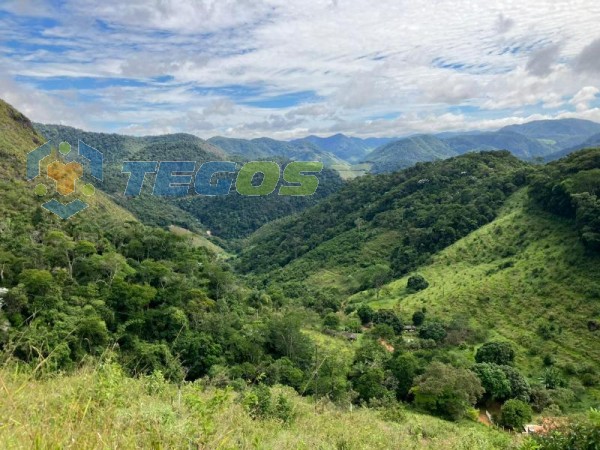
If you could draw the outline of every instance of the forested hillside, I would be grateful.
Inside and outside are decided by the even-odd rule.
[[[2,101],[0,109],[2,171],[0,197],[0,385],[0,439],[10,447],[32,448],[39,442],[58,447],[153,446],[157,447],[386,448],[570,449],[594,439],[600,429],[597,408],[599,404],[600,262],[599,184],[600,150],[587,150],[546,166],[529,165],[505,151],[472,153],[383,175],[370,175],[345,183],[341,189],[304,211],[267,224],[242,243],[240,254],[226,262],[189,234],[144,225],[99,190],[88,199],[91,207],[65,222],[38,206],[53,195],[53,186],[46,181],[49,193],[38,196],[32,182],[25,182],[25,154],[43,141],[27,118]],[[550,419],[557,434],[527,438],[518,434],[525,424]],[[177,151],[162,141],[160,147],[144,146],[136,152]]]
[[[201,233],[208,231],[214,236],[227,239],[244,237],[268,222],[303,210],[340,188],[343,181],[333,169],[326,168],[319,177],[320,183],[314,195],[305,197],[282,197],[275,193],[264,198],[239,196],[235,191],[235,182],[229,196],[203,197],[196,195],[192,189],[189,196],[179,199],[166,199],[152,195],[152,187],[156,175],[148,174],[140,196],[136,197],[123,196],[129,175],[122,173],[123,161],[196,161],[198,168],[202,162],[224,160],[245,161],[256,158],[261,159],[271,157],[283,167],[292,159],[309,160],[322,160],[322,154],[315,148],[308,149],[307,153],[294,147],[298,152],[260,152],[245,154],[230,154],[210,143],[191,135],[179,134],[150,137],[133,137],[114,134],[94,133],[63,126],[37,124],[36,128],[45,138],[52,141],[57,147],[61,141],[69,142],[75,149],[79,140],[105,153],[105,179],[96,185],[111,196],[114,201],[127,209],[146,225],[159,226],[177,225]],[[280,141],[268,140],[278,146]]]

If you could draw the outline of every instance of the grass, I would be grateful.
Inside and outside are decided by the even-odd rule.
[[[363,408],[344,410],[326,402],[315,403],[299,396],[289,388],[275,387],[275,393],[284,395],[292,403],[294,420],[288,424],[273,419],[255,420],[250,417],[239,400],[239,394],[232,391],[203,386],[200,382],[178,386],[167,383],[158,375],[139,379],[125,378],[115,364],[105,364],[98,366],[88,366],[71,375],[58,375],[40,380],[17,368],[3,367],[0,371],[0,444],[3,449],[40,449],[73,448],[79,449],[132,448],[281,449],[385,449],[393,448],[414,449],[502,449],[515,448],[520,438],[473,422],[452,423],[407,411],[396,416],[394,421],[384,420],[381,411]]]

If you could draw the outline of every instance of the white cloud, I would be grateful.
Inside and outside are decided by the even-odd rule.
[[[573,97],[569,103],[575,106],[577,112],[584,112],[589,109],[589,103],[596,99],[597,95],[600,93],[599,89],[593,86],[587,86],[578,91]]]
[[[147,0],[117,1],[67,0],[58,10],[54,2],[5,2],[0,7],[17,14],[47,16],[58,23],[29,25],[5,18],[0,26],[0,68],[2,95],[11,96],[15,105],[38,120],[70,123],[110,131],[117,129],[140,133],[188,131],[207,137],[215,133],[251,137],[262,135],[295,137],[299,133],[337,131],[356,134],[387,135],[493,126],[499,120],[487,117],[507,116],[501,121],[514,123],[532,116],[554,117],[564,114],[587,115],[597,70],[596,18],[600,15],[600,3],[590,0],[559,2],[552,0],[473,2],[465,0],[433,0],[426,6],[418,2],[348,0]],[[84,77],[135,80],[133,84],[113,82],[86,91],[69,89],[51,91],[42,82],[36,85],[22,77],[49,79],[57,77]],[[300,92],[314,93],[314,98],[262,108],[248,102]],[[2,42],[11,39],[28,44],[17,52]]]

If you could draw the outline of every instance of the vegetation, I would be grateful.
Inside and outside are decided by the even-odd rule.
[[[508,400],[502,407],[500,418],[500,424],[508,428],[515,430],[522,430],[525,425],[532,420],[532,411],[530,406],[525,402],[515,399]]]
[[[576,448],[582,442],[596,442],[597,424],[591,419],[576,426],[568,420],[600,402],[600,349],[596,346],[600,309],[600,256],[596,247],[599,150],[584,151],[547,166],[532,167],[503,152],[484,152],[416,166],[399,173],[356,179],[304,211],[266,224],[240,245],[240,255],[227,260],[193,233],[143,225],[100,190],[89,200],[93,206],[65,223],[44,210],[24,177],[25,153],[41,139],[22,115],[1,102],[0,120],[11,130],[0,138],[3,177],[0,181],[0,288],[0,441],[11,447],[146,447],[401,448]],[[486,407],[499,412],[498,424],[518,431],[525,422],[566,415],[565,424],[545,437],[527,439],[475,422]],[[177,151],[168,141],[134,148],[141,140],[132,140],[130,152]],[[252,230],[234,224],[228,231],[238,237]],[[230,217],[245,217],[232,206]]]

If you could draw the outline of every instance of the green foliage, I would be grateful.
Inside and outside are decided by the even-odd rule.
[[[400,335],[403,330],[403,323],[393,310],[381,309],[375,312],[374,312],[372,320],[374,324],[385,324],[391,327],[395,334]]]
[[[568,386],[567,385],[567,382],[559,369],[551,367],[544,370],[543,376],[544,384],[547,389],[554,389]]]
[[[507,342],[488,342],[481,346],[476,352],[475,359],[478,363],[490,363],[500,365],[512,365],[515,357],[515,352],[512,346]]]
[[[515,430],[522,430],[525,424],[531,421],[532,417],[532,411],[530,406],[526,403],[516,399],[511,399],[502,405],[500,417],[500,424],[505,427]]]
[[[493,364],[485,363],[479,363],[472,367],[472,370],[479,378],[487,396],[496,400],[503,400],[511,396],[511,385],[504,372],[501,367]]]
[[[365,325],[372,322],[375,311],[368,305],[364,304],[358,308],[357,313],[360,319],[362,324]]]
[[[242,403],[250,416],[255,420],[272,418],[277,419],[285,423],[289,423],[293,421],[294,417],[294,409],[289,399],[280,393],[274,401],[270,388],[262,384],[246,391],[243,396]]]
[[[447,333],[444,327],[441,323],[432,321],[424,324],[419,331],[419,337],[423,339],[431,339],[437,343],[441,343],[446,337]]]
[[[483,394],[484,390],[479,380],[475,374],[467,369],[457,368],[438,362],[433,362],[417,380],[415,385],[411,390],[414,396],[416,406],[439,416],[453,420],[458,420],[466,416],[468,412],[475,404]]]
[[[417,292],[425,289],[430,285],[422,275],[418,274],[412,276],[408,278],[407,285],[407,289],[413,292]]]
[[[584,150],[572,154],[565,158],[550,164],[543,168],[533,179],[530,191],[531,198],[544,209],[550,212],[573,220],[579,232],[582,243],[592,251],[600,250],[600,190],[600,157],[598,152],[594,150]]]
[[[423,324],[425,320],[425,313],[421,310],[419,310],[414,312],[412,317],[412,321],[415,326],[419,326]]]
[[[407,353],[403,354],[400,354],[395,357],[388,363],[388,367],[391,373],[396,379],[396,394],[399,400],[404,400],[408,399],[411,387],[413,386],[415,377],[421,372],[421,365],[418,359],[411,353]]]
[[[324,317],[323,322],[323,326],[328,329],[337,330],[340,326],[340,320],[339,316],[334,313],[329,313]]]

